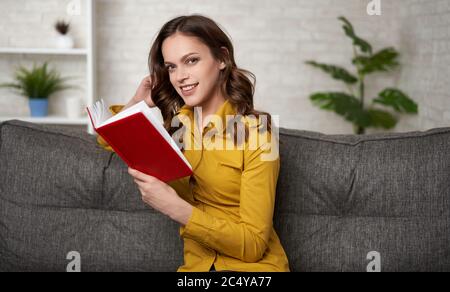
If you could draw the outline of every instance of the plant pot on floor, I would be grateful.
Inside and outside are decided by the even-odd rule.
[[[38,98],[30,98],[29,101],[30,110],[32,118],[33,117],[46,117],[48,114],[48,99]]]

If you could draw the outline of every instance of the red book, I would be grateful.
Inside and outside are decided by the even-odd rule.
[[[183,177],[188,176],[192,174],[192,168],[175,142],[166,130],[163,125],[152,113],[144,100],[114,115],[109,112],[103,100],[97,102],[92,106],[86,108],[95,131],[103,138],[126,163],[130,167],[157,178],[162,181],[167,182]]]

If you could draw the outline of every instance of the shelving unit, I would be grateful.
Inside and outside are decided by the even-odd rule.
[[[76,55],[83,56],[88,54],[88,50],[84,49],[76,49],[78,48],[70,49],[65,49],[43,48],[0,48],[0,54],[24,54],[47,55]]]
[[[84,0],[82,3],[82,10],[84,7],[84,11],[87,18],[86,21],[87,26],[86,33],[86,48],[63,49],[49,48],[10,48],[0,47],[0,58],[3,55],[26,55],[49,56],[60,56],[66,58],[82,57],[86,65],[85,75],[86,73],[86,82],[85,103],[88,107],[94,103],[94,98],[96,95],[96,79],[95,72],[96,72],[95,61],[95,0]],[[58,116],[48,115],[50,116],[40,118],[27,116],[0,116],[0,122],[5,120],[16,119],[35,123],[46,124],[75,125],[84,125],[89,133],[94,133],[93,129],[87,116],[78,118],[71,118],[63,116]]]

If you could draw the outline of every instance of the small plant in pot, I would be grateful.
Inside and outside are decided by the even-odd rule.
[[[33,68],[30,70],[22,66],[19,67],[16,72],[14,78],[15,82],[11,83],[6,83],[0,84],[0,87],[15,89],[20,94],[28,98],[29,98],[29,103],[31,115],[33,117],[44,117],[48,115],[48,99],[52,94],[74,87],[66,84],[68,77],[64,78],[54,69],[48,71],[48,63],[46,62],[39,66],[33,65]]]
[[[58,36],[56,41],[57,45],[58,48],[65,49],[70,49],[74,47],[74,43],[73,39],[68,33],[70,29],[70,23],[66,22],[63,20],[58,20],[55,24],[55,28],[58,33]]]

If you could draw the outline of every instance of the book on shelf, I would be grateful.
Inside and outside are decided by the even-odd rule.
[[[146,103],[142,101],[114,115],[108,110],[103,99],[86,108],[94,129],[111,147],[128,166],[166,182],[187,176],[192,175],[192,168],[175,142],[162,124],[152,112]]]

